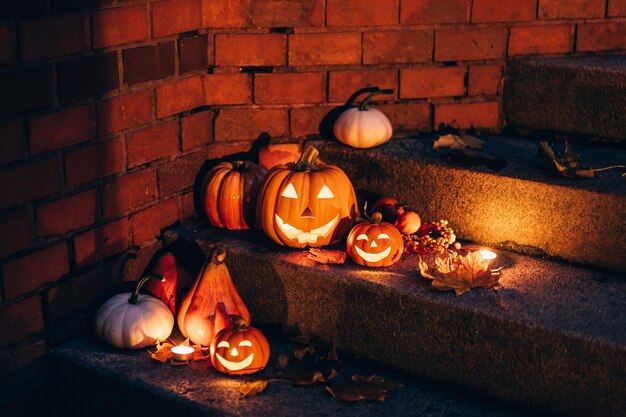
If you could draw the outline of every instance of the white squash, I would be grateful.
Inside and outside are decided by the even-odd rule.
[[[113,296],[102,305],[95,315],[95,332],[102,340],[117,348],[137,349],[157,344],[158,339],[162,341],[168,338],[173,330],[174,318],[167,305],[157,298],[147,295],[139,294],[140,288],[145,282],[154,277],[146,276],[139,281],[133,293],[123,293]]]
[[[380,90],[372,93],[364,98],[359,107],[350,108],[342,113],[334,123],[333,130],[335,137],[341,142],[349,146],[356,148],[369,148],[381,145],[386,142],[391,138],[393,131],[390,121],[380,110],[367,108],[367,104],[370,98],[378,94],[391,94],[393,90]]]

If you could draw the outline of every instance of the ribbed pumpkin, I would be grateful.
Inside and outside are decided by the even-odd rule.
[[[230,230],[248,229],[254,225],[255,219],[255,211],[258,194],[267,173],[266,168],[248,161],[236,161],[230,162],[226,161],[218,164],[207,173],[203,181],[201,200],[208,219],[213,226]]]
[[[213,366],[217,371],[228,374],[237,375],[254,373],[265,368],[268,362],[270,355],[270,348],[267,340],[264,336],[258,329],[251,327],[247,327],[243,321],[236,322],[233,327],[222,330],[215,336],[210,348],[210,356]]]
[[[392,94],[394,90],[380,90],[371,93],[363,99],[359,107],[356,107],[345,110],[336,120],[333,127],[333,132],[336,138],[341,142],[355,148],[371,148],[382,144],[386,142],[391,138],[393,131],[390,121],[382,112],[376,109],[371,109],[367,107],[368,102],[373,96],[381,94]]]
[[[150,280],[144,286],[146,292],[160,299],[169,307],[172,314],[176,314],[177,307],[180,303],[186,291],[191,287],[192,279],[190,275],[182,268],[177,264],[174,254],[165,251],[158,254],[150,271],[153,274],[164,276],[162,280]]]
[[[348,236],[346,246],[346,250],[352,261],[359,265],[374,267],[383,267],[392,265],[399,260],[403,253],[404,245],[402,237],[399,231],[390,223],[382,221],[382,215],[378,212],[373,214],[369,220],[355,225]]]
[[[357,216],[357,202],[355,192],[349,179],[341,169],[335,166],[322,164],[317,161],[318,150],[308,145],[297,162],[284,165],[278,165],[271,169],[260,193],[257,206],[257,220],[264,233],[277,243],[295,248],[318,247],[335,243],[345,237]]]
[[[184,336],[189,338],[193,343],[205,346],[210,345],[215,335],[222,329],[230,325],[229,320],[230,316],[241,316],[246,324],[250,323],[251,317],[248,310],[233,284],[230,274],[224,262],[226,255],[225,249],[220,246],[215,246],[211,254],[192,287],[183,300],[179,308],[177,321],[179,329]]]

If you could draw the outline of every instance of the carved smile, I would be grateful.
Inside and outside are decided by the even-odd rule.
[[[379,253],[369,253],[364,251],[355,245],[354,248],[359,256],[365,261],[375,263],[373,262],[378,262],[390,255],[391,249],[391,245],[385,250]]]
[[[229,361],[224,358],[216,352],[215,354],[220,364],[226,368],[231,371],[238,371],[246,368],[251,365],[254,357],[254,353],[252,353],[245,359],[239,362],[235,362]]]
[[[276,223],[281,231],[283,233],[290,239],[296,239],[297,237],[299,243],[310,243],[315,244],[319,237],[325,238],[335,227],[339,220],[339,213],[331,221],[324,225],[315,229],[313,229],[309,232],[305,232],[290,225],[282,220],[278,214],[275,214]]]

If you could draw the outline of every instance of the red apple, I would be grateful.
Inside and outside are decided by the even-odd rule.
[[[388,222],[394,224],[400,214],[404,212],[403,206],[394,199],[387,197],[382,197],[374,204],[371,210],[372,214],[376,212],[380,212],[383,218],[383,221]]]
[[[420,228],[421,224],[421,218],[416,212],[412,211],[405,211],[398,216],[396,226],[399,231],[405,234],[413,234],[417,232]]]

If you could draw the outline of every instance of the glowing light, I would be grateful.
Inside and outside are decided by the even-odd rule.
[[[189,346],[182,345],[178,345],[171,349],[172,354],[172,358],[177,361],[187,361],[191,360],[194,352],[194,348]]]
[[[480,252],[481,255],[484,260],[492,260],[496,258],[497,256],[497,254],[489,250],[483,249],[481,249]]]

